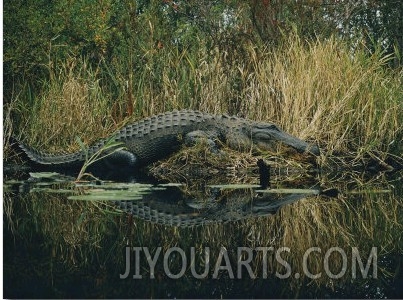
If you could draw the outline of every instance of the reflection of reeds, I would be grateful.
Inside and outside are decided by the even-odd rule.
[[[354,193],[350,193],[343,184],[333,184],[342,191],[337,199],[315,196],[281,208],[277,214],[271,217],[251,219],[225,224],[216,224],[193,228],[182,228],[154,225],[125,215],[117,214],[114,208],[102,203],[92,202],[66,201],[58,195],[35,192],[21,199],[5,201],[6,212],[12,212],[8,223],[13,224],[15,235],[29,237],[33,229],[44,237],[44,243],[51,247],[54,258],[65,260],[67,264],[71,264],[83,267],[91,265],[95,258],[105,261],[110,261],[120,272],[124,265],[123,250],[125,246],[139,246],[150,247],[151,252],[160,246],[164,251],[172,247],[181,247],[188,255],[191,247],[196,247],[198,263],[203,264],[204,247],[210,247],[213,267],[221,246],[228,249],[232,263],[236,265],[236,247],[272,247],[276,250],[282,247],[290,247],[290,253],[283,252],[281,256],[292,266],[292,274],[299,272],[302,276],[299,280],[290,279],[290,284],[296,287],[311,280],[304,277],[302,258],[306,250],[312,247],[320,247],[323,252],[310,255],[308,266],[311,273],[322,273],[322,277],[313,281],[316,285],[329,285],[351,280],[351,247],[357,247],[365,264],[372,247],[377,247],[379,257],[389,254],[403,254],[403,244],[401,239],[403,210],[402,198],[398,194],[374,192],[382,185],[363,186]],[[348,270],[343,278],[332,281],[326,276],[323,263],[324,253],[332,247],[339,247],[345,251],[348,257]],[[269,278],[277,271],[284,274],[284,269],[275,258],[274,252],[268,252],[268,263]],[[251,267],[261,279],[262,253],[256,252]],[[341,258],[337,254],[330,258],[330,269],[336,274],[341,268]],[[377,277],[382,278],[394,270],[385,270],[380,264]],[[148,265],[144,259],[143,275],[147,276]],[[158,272],[163,273],[162,264],[157,266]]]

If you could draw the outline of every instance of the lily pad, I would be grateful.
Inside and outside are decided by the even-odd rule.
[[[143,196],[152,192],[156,190],[163,190],[166,188],[150,185],[152,184],[141,184],[137,183],[131,184],[125,184],[119,183],[121,184],[96,185],[92,186],[93,188],[85,189],[84,194],[78,195],[73,195],[68,197],[68,199],[73,200],[78,200],[93,201],[97,200],[110,201],[114,201],[118,200],[123,201],[139,200],[143,198]]]
[[[255,184],[223,184],[221,185],[207,185],[212,188],[227,189],[243,189],[254,188],[258,188],[262,186]]]
[[[69,176],[63,175],[59,173],[55,172],[30,172],[29,174],[31,178],[42,180],[64,181],[66,181],[66,182],[74,180],[74,178]]]
[[[281,188],[279,189],[270,189],[260,190],[256,190],[256,192],[264,193],[283,194],[312,194],[317,195],[321,192],[319,190],[309,189],[293,189]]]

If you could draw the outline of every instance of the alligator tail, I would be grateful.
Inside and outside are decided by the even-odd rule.
[[[85,161],[85,154],[80,151],[74,153],[64,154],[53,154],[47,153],[40,151],[28,146],[14,138],[13,139],[18,146],[21,151],[27,156],[29,160],[35,163],[43,165],[54,165],[54,166],[67,164],[72,165],[77,163],[81,163]]]

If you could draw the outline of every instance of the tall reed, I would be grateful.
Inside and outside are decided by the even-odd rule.
[[[334,38],[305,44],[296,36],[292,36],[275,50],[268,50],[262,46],[245,43],[241,52],[231,58],[227,52],[216,49],[208,49],[201,43],[198,50],[178,49],[169,45],[161,49],[152,49],[144,52],[141,58],[133,55],[125,62],[121,60],[90,67],[86,60],[71,59],[62,66],[51,69],[51,79],[43,84],[43,91],[28,104],[24,95],[20,96],[20,119],[27,120],[19,130],[35,144],[53,148],[68,147],[74,142],[74,136],[78,134],[83,141],[90,141],[110,133],[125,122],[167,110],[187,108],[216,113],[230,113],[254,119],[278,123],[283,129],[301,138],[319,142],[325,155],[353,152],[358,157],[375,151],[400,153],[403,130],[403,104],[402,71],[393,71],[387,68],[386,63],[390,57],[377,53],[369,57],[360,49],[353,54],[348,45]],[[131,71],[124,63],[139,66]],[[122,113],[122,109],[127,109],[129,113]]]

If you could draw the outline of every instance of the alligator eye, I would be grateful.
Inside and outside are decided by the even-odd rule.
[[[280,129],[274,124],[266,123],[262,123],[257,125],[256,124],[256,128],[263,130],[273,130],[280,131]]]
[[[268,127],[267,125],[268,129],[273,130],[279,131],[279,128],[274,124],[270,124]]]

